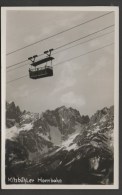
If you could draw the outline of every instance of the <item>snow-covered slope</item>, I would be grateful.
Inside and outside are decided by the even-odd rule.
[[[6,139],[13,140],[15,140],[19,133],[19,132],[16,126],[12,126],[14,127],[8,128],[6,130]]]

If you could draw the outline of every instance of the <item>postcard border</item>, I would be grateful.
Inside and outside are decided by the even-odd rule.
[[[115,115],[118,118],[114,119],[117,120],[119,122],[118,120],[119,116],[118,114],[119,112],[119,71],[119,64],[118,55],[116,51],[116,55],[115,59],[118,67],[118,69],[115,69],[116,75],[116,81],[115,85],[117,85],[117,90],[115,96],[118,100],[118,105],[116,106]],[[82,185],[83,188],[78,188],[77,186],[73,185],[69,188],[67,188],[67,185],[60,185],[59,187],[57,184],[55,188],[54,187],[54,185],[50,186],[51,185],[47,185],[48,189],[97,189],[102,189],[100,184],[100,188],[97,186],[99,188],[96,188],[96,184],[95,186],[85,185]],[[20,189],[21,186],[21,189],[46,189],[46,185],[43,186],[43,188],[39,188],[41,187],[36,185],[34,186],[26,185],[20,185],[18,184],[13,188],[14,186],[15,185],[9,186],[4,183],[2,178],[2,185],[3,189],[15,189]],[[4,150],[5,142],[3,138],[5,138],[2,132],[2,148],[2,175],[5,182],[5,174],[3,174],[3,167],[4,165],[3,160],[5,163],[5,152]],[[5,85],[2,84],[2,116],[4,115],[5,111],[5,103],[3,107],[3,102],[5,99],[5,89],[6,89]],[[5,64],[5,46],[4,39],[2,39],[2,64]],[[119,184],[118,180],[115,186],[115,183],[113,187],[113,185],[104,186],[103,190],[104,189],[118,189],[118,182]],[[120,29],[119,28],[119,24],[118,15],[119,14],[117,10],[119,9],[116,6],[116,12],[115,10],[116,16],[116,29]],[[2,81],[4,84],[6,80],[5,77],[4,73],[5,69],[3,68],[6,68],[2,66]],[[119,52],[119,40],[117,40],[115,46],[115,50]],[[114,150],[115,158],[119,157],[118,151],[118,143],[115,152]],[[4,123],[5,125],[5,118],[2,118],[2,125],[2,129],[6,128],[3,125]],[[115,132],[115,136],[119,141],[119,134]],[[119,32],[117,32],[119,30],[116,30],[116,37],[117,36],[119,36]],[[118,179],[118,168],[116,171],[116,176]],[[116,128],[118,129],[119,125],[119,123],[116,123],[117,124]],[[109,12],[112,8],[108,7]],[[4,14],[3,13],[3,8],[2,11],[2,18]],[[97,9],[98,11],[98,7],[94,7]],[[119,162],[119,158],[117,161],[118,161],[117,163]],[[107,7],[104,9],[107,10]],[[25,6],[24,9],[26,9]],[[54,8],[57,9],[57,7]],[[92,9],[94,9],[93,6]],[[4,32],[0,33],[3,34],[3,33]],[[91,187],[89,188],[88,186],[89,186]],[[46,9],[48,8],[47,6]],[[13,8],[8,8],[11,9]],[[3,47],[4,44],[4,49]],[[5,7],[4,9],[6,9]],[[15,7],[14,9],[16,9]],[[50,7],[49,8],[50,10]],[[61,10],[61,7],[60,8]],[[63,8],[64,10],[64,7]],[[76,7],[75,8],[76,10]],[[78,8],[79,10],[79,7]],[[3,19],[2,20],[3,22]],[[105,188],[106,187],[108,188]]]

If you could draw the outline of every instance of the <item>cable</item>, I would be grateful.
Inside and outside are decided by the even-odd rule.
[[[58,66],[58,65],[66,62],[71,61],[82,56],[84,56],[88,54],[92,53],[96,51],[104,48],[114,44],[114,42],[112,42],[112,43],[104,46],[96,49],[88,52],[75,57],[69,59],[65,61],[63,61],[57,64],[53,65],[54,66]]]
[[[12,65],[8,66],[7,65],[7,69],[8,69],[14,66],[18,65],[27,61],[28,61],[28,59],[23,61],[22,61]]]
[[[57,66],[63,63],[74,60],[75,59],[89,54],[94,52],[98,50],[100,50],[104,48],[114,44],[114,42],[111,43],[102,47],[96,49],[83,54],[77,56],[69,59],[65,61],[63,61],[52,66]],[[29,75],[24,75],[24,76],[11,80],[6,83],[8,84],[15,81],[28,76]]]
[[[100,31],[96,31],[85,36],[75,40],[71,42],[65,44],[54,49],[55,50],[56,50],[63,47],[73,43],[80,40],[88,37],[92,35],[107,29],[112,27],[113,26],[115,25],[113,24],[111,25],[99,30]],[[22,63],[28,61],[28,59],[24,61],[21,61],[21,62],[8,66],[7,69],[8,69],[12,67]],[[45,54],[43,53],[44,54],[40,54],[37,56],[41,56]],[[54,54],[58,53],[59,52],[55,52]]]
[[[95,20],[97,19],[105,16],[112,13],[113,11],[110,12],[97,17],[84,22],[79,24],[67,29],[62,31],[50,36],[35,42],[31,44],[29,44],[25,46],[15,50],[9,52],[5,55],[9,55],[24,49],[31,46],[43,41],[47,40],[58,35],[73,29],[80,26]]]
[[[107,29],[114,26],[114,24],[111,25],[99,30],[100,31],[96,31],[92,33],[91,33],[80,38],[69,43],[67,43],[63,45],[56,48],[54,49],[56,50],[68,45],[69,44],[71,44],[75,42],[88,37],[92,35]]]
[[[83,44],[95,39],[100,38],[98,37],[102,37],[115,31],[111,31],[111,32],[106,33],[102,35],[100,35],[96,37],[89,40],[85,41],[81,43],[79,43],[70,47],[63,49],[52,54],[56,54],[68,49],[75,47],[75,46]],[[60,48],[61,48],[61,47],[60,46]]]
[[[30,61],[28,59],[23,61],[22,61],[9,66],[7,66],[7,70],[8,69],[14,66],[18,65],[27,61]],[[44,53],[42,54],[37,55],[39,56],[46,55]]]
[[[28,62],[28,64],[24,64],[18,67],[12,68],[14,69],[7,70],[7,72],[10,72],[16,69],[18,69],[31,64],[29,64]]]
[[[88,42],[92,40],[94,40],[100,37],[102,37],[108,34],[110,34],[115,31],[111,31],[111,32],[106,33],[98,36],[89,40],[85,41],[81,43],[79,43],[70,47],[63,49],[54,53],[54,55],[61,52],[69,49],[75,47],[79,45],[81,45]],[[14,67],[16,68],[6,71],[9,72],[10,72],[14,70],[25,66],[29,65],[31,64],[25,64],[18,67]]]
[[[8,81],[7,84],[20,79],[28,76],[29,75],[26,75],[22,76],[18,78]]]

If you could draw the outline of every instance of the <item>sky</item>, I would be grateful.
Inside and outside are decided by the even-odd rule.
[[[92,115],[99,109],[105,107],[109,107],[114,104],[114,26],[113,26],[83,39],[55,51],[62,51],[53,55],[54,59],[53,64],[54,76],[35,80],[30,79],[28,74],[29,62],[21,63],[26,66],[19,68],[20,64],[16,66],[16,69],[12,70],[12,67],[6,74],[7,82],[27,74],[27,77],[14,81],[6,85],[6,96],[7,101],[13,101],[20,106],[21,110],[27,110],[33,112],[43,112],[48,109],[52,110],[63,105],[74,108],[80,111],[81,115],[84,114]],[[6,32],[6,53],[10,52],[62,31],[84,22],[90,20],[106,13],[102,11],[46,11],[42,10],[38,11],[20,11],[7,11]],[[51,48],[55,48],[105,28],[114,24],[114,12],[107,15],[63,33],[27,48],[6,56],[6,66],[11,66],[11,65],[25,60],[29,57],[37,54],[38,55]],[[70,58],[73,58],[80,55],[82,56],[73,60],[69,61]],[[61,50],[70,46],[75,46],[73,47],[63,51]],[[105,48],[97,50],[95,49],[103,47]],[[92,54],[88,52],[95,50]],[[95,38],[100,35],[102,37]],[[89,54],[83,56],[85,53]],[[56,66],[59,62],[61,64]],[[63,63],[60,62],[66,61]]]

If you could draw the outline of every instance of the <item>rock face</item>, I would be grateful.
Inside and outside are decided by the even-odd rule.
[[[38,183],[37,178],[51,178],[56,177],[61,179],[63,184],[113,184],[113,149],[114,107],[100,109],[90,118],[87,116],[81,116],[79,112],[75,109],[63,106],[51,111],[49,109],[40,115],[36,113],[31,113],[26,111],[22,112],[13,102],[11,104],[7,103],[6,112],[7,117],[6,124],[7,128],[6,133],[6,181],[8,183],[7,177],[13,176],[30,178],[34,178],[35,183]]]
[[[20,117],[22,113],[21,112],[19,106],[15,106],[15,103],[13,102],[10,103],[6,102],[6,121],[7,119],[6,124],[8,128],[13,126],[15,123],[15,122],[19,122],[20,121]]]

